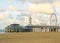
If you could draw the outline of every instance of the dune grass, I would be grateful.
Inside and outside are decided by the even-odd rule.
[[[23,33],[25,32],[22,32],[18,33],[10,33],[4,34],[0,34],[0,43],[60,43],[60,33],[58,32],[45,32],[47,33],[41,32],[27,32]]]

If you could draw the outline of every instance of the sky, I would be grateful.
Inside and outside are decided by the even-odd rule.
[[[0,29],[3,29],[7,26],[14,23],[17,23],[21,25],[28,25],[29,24],[28,19],[30,15],[32,18],[32,24],[36,25],[45,24],[50,25],[50,17],[52,13],[55,13],[57,17],[57,22],[58,20],[57,25],[60,25],[60,0],[0,0]],[[53,16],[53,18],[54,18],[54,17]]]

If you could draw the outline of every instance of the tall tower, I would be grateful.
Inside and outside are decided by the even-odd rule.
[[[32,23],[32,18],[33,17],[29,16],[29,24],[31,27]]]
[[[30,26],[31,24],[32,26],[32,20],[31,16],[26,16],[25,19],[25,24]]]

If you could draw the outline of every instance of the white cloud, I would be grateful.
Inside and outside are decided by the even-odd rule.
[[[4,20],[9,16],[9,12],[7,11],[3,12],[0,12],[0,20]]]
[[[49,3],[53,2],[60,1],[60,0],[28,0],[32,3]]]
[[[13,11],[11,10],[15,11],[18,9],[14,6],[10,5],[7,7],[7,10],[10,10]]]
[[[37,13],[33,13],[32,15],[31,13],[32,20],[32,24],[36,25],[35,24],[41,25],[40,24],[40,23],[46,23],[47,25],[47,22],[50,26],[50,15],[43,14]],[[29,16],[27,16],[26,15],[24,24],[27,25],[29,24]],[[43,21],[44,21],[45,22],[43,22]],[[23,23],[23,22],[22,21],[22,23]]]
[[[27,1],[25,0],[17,0],[20,1]]]
[[[27,9],[29,12],[34,12],[41,13],[39,12],[48,13],[53,13],[53,8],[52,10],[51,4],[43,3],[45,4],[34,4],[30,3]]]
[[[0,6],[0,11],[3,10],[2,6],[1,8]]]
[[[19,20],[14,18],[15,19],[10,19],[12,18],[8,19],[10,25],[11,24],[15,24],[13,23],[17,24],[20,24],[22,21]]]
[[[15,13],[16,15],[23,15],[24,16],[26,15],[27,16],[27,15],[31,15],[32,16],[32,24],[39,24],[39,23],[42,23],[43,21],[46,21],[44,23],[50,24],[49,18],[50,19],[50,16],[47,15],[47,16],[45,16],[41,14],[37,14],[39,13],[42,12],[42,13],[53,13],[53,9],[52,9],[51,4],[47,3],[46,1],[43,1],[43,0],[29,0],[31,3],[29,3],[28,7],[27,7],[27,11],[26,10],[22,11],[20,10],[20,11],[17,11],[19,9],[20,9],[15,7],[15,6],[11,5],[12,4],[12,2],[8,2],[9,3],[9,6],[7,8],[8,11],[12,11],[12,10],[15,11]],[[15,18],[14,19],[9,19],[10,22],[9,22],[11,25],[13,23],[16,21],[16,23],[19,23],[20,24],[20,23],[24,25],[24,24],[27,24],[27,22],[24,21],[20,21],[20,20],[15,20]],[[0,13],[0,20],[5,20],[9,14],[9,12],[5,12],[5,13]],[[60,7],[60,2],[54,2],[55,5],[57,6]],[[21,12],[23,12],[24,14],[21,14]],[[2,8],[0,8],[0,10],[2,10]],[[21,0],[23,2],[24,0]],[[39,4],[36,4],[38,2]],[[42,1],[41,3],[39,2]],[[46,20],[44,20],[45,18]],[[48,17],[48,20],[47,20]],[[36,12],[38,12],[36,13]],[[24,15],[24,14],[26,14]],[[43,16],[41,17],[41,16]],[[26,1],[26,0],[25,0]],[[49,2],[49,1],[48,1]],[[58,10],[57,10],[58,11]],[[59,10],[60,11],[60,10]],[[26,11],[26,12],[25,11]],[[39,18],[40,17],[40,18]],[[58,17],[59,18],[59,17]]]
[[[58,7],[60,7],[60,1],[56,1],[58,2],[54,2],[53,4]]]
[[[49,3],[53,2],[60,1],[60,0],[18,0],[22,2],[28,1],[32,3]]]
[[[9,5],[13,4],[13,2],[9,0],[8,3]]]

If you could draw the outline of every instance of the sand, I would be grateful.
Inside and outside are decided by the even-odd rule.
[[[17,33],[10,33],[4,34],[0,34],[0,43],[60,43],[60,32],[44,32],[46,33],[42,32],[21,32]]]

